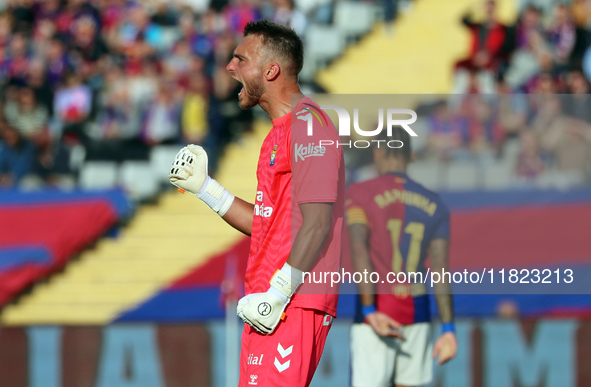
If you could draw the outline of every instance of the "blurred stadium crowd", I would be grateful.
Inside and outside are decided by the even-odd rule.
[[[238,83],[231,79],[225,68],[246,23],[263,17],[290,25],[302,32],[307,21],[304,14],[293,9],[292,0],[275,0],[268,2],[213,0],[206,10],[197,13],[190,2],[103,0],[11,0],[0,15],[0,83],[2,90],[0,127],[1,131],[0,170],[2,187],[19,184],[23,178],[35,177],[28,185],[43,181],[52,184],[67,183],[78,160],[144,160],[153,145],[189,142],[203,144],[209,149],[211,169],[215,171],[217,160],[225,145],[241,133],[250,130],[254,113],[240,110],[237,105]]]
[[[591,179],[591,106],[589,99],[590,85],[587,78],[591,73],[591,57],[587,54],[591,30],[591,0],[575,0],[570,3],[551,1],[525,2],[515,25],[503,25],[497,19],[495,1],[484,2],[484,18],[476,22],[469,11],[461,21],[469,33],[469,55],[455,63],[453,78],[453,94],[471,94],[463,98],[457,96],[428,105],[428,141],[423,148],[423,156],[446,162],[469,161],[479,165],[497,162],[511,169],[513,185],[540,185],[541,180],[542,175],[559,175],[563,185],[574,186],[589,183]]]
[[[254,112],[240,110],[236,104],[239,86],[224,69],[247,21],[265,18],[292,26],[300,35],[310,29],[310,17],[317,24],[332,22],[332,5],[298,10],[292,0],[216,0],[196,6],[196,0],[159,1],[93,0],[9,0],[0,14],[0,84],[2,91],[0,114],[0,186],[32,187],[46,184],[73,188],[82,162],[93,161],[147,160],[154,145],[193,143],[205,145],[210,156],[210,169],[214,174],[225,146],[252,129]],[[523,4],[515,25],[504,25],[497,21],[495,1],[485,1],[484,19],[466,14],[462,21],[470,37],[469,54],[453,67],[453,94],[470,94],[466,99],[457,96],[421,105],[424,130],[416,145],[419,168],[435,170],[430,163],[449,165],[467,162],[478,166],[501,163],[506,179],[531,185],[551,171],[567,176],[569,187],[590,182],[591,114],[587,97],[590,89],[585,70],[591,23],[591,0],[574,0],[569,3],[541,0]],[[397,0],[379,11],[387,22],[395,16]]]

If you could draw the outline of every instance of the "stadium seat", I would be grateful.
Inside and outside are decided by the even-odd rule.
[[[150,165],[153,171],[154,175],[157,179],[159,183],[168,183],[168,176],[170,168],[175,157],[181,147],[177,145],[160,145],[162,146],[157,146],[152,149],[150,155]]]
[[[478,169],[475,165],[468,163],[450,163],[447,169],[447,183],[446,188],[449,190],[476,190],[479,186],[478,177]]]
[[[441,186],[441,178],[442,167],[435,162],[427,161],[418,161],[409,164],[408,169],[408,173],[409,177],[431,190],[438,190]]]
[[[306,14],[309,14],[312,10],[321,6],[330,4],[332,2],[329,0],[295,0],[294,2],[297,9],[302,12]],[[197,0],[192,0],[195,1]]]
[[[418,135],[411,138],[411,147],[413,152],[417,153],[427,149],[427,139],[429,138],[430,130],[428,119],[423,117],[419,116],[416,122],[412,124],[412,130]]]
[[[550,188],[562,190],[567,190],[576,187],[582,186],[585,182],[585,176],[583,173],[576,171],[547,170],[538,177],[536,184],[539,188]]]
[[[80,168],[79,183],[81,188],[87,190],[111,189],[117,185],[117,179],[118,173],[117,164],[114,162],[97,162],[87,162]]]
[[[153,198],[158,193],[159,187],[158,181],[155,179],[154,172],[149,162],[137,161],[127,161],[122,164],[120,172],[120,183],[133,200],[137,200],[139,201]]]
[[[332,59],[340,55],[343,51],[345,47],[345,42],[344,38],[340,32],[334,28],[315,25],[311,25],[308,29],[306,36],[306,50],[307,60],[314,70],[314,71],[320,67],[325,65]]]
[[[374,8],[370,3],[362,2],[356,2],[345,1],[341,2],[337,2],[334,14],[334,25],[345,35],[348,40],[357,37],[366,33],[372,28],[375,19],[374,17],[375,13]]]
[[[514,164],[503,161],[487,166],[484,171],[484,188],[488,190],[494,190],[505,189],[509,188],[512,182],[512,175]]]
[[[71,147],[70,153],[69,166],[72,171],[76,171],[80,170],[84,163],[86,155],[86,150],[81,144]]]
[[[184,0],[184,3],[191,8],[194,12],[199,14],[203,13],[208,10],[208,9],[210,5],[210,0]]]

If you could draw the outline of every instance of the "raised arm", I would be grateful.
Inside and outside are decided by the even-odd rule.
[[[223,218],[228,224],[247,235],[251,234],[252,228],[254,205],[234,196],[215,180],[208,176],[208,159],[207,154],[203,148],[199,146],[191,144],[181,149],[174,160],[169,176],[170,182],[182,190],[189,192],[199,198]]]
[[[254,205],[241,199],[242,198],[235,197],[234,201],[228,211],[222,217],[227,223],[236,229],[249,236],[251,235],[253,221]]]

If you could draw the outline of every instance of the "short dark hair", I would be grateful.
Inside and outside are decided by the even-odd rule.
[[[388,136],[387,130],[384,128],[378,136],[378,140],[384,140],[385,142],[380,144],[379,149],[387,156],[398,157],[402,157],[406,162],[410,161],[412,152],[411,145],[411,138],[409,134],[406,130],[401,127],[397,126],[393,126],[391,136]],[[402,147],[396,148],[387,147],[387,143],[391,141],[398,141],[402,143]],[[393,146],[398,146],[401,145],[397,142],[390,144]]]
[[[285,59],[288,63],[290,72],[297,76],[303,67],[304,53],[303,42],[294,30],[286,26],[271,22],[267,20],[248,22],[244,30],[244,37],[251,35],[260,37],[262,44],[268,47],[273,53],[278,55]]]

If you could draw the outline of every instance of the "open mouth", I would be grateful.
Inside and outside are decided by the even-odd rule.
[[[244,88],[241,88],[238,94],[238,96],[239,98],[242,94],[244,90]]]

